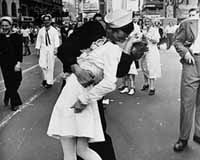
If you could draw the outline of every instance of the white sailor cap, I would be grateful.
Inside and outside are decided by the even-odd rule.
[[[52,20],[52,16],[50,14],[46,14],[41,16],[42,20],[43,20],[47,17],[51,20]]]
[[[132,22],[132,11],[125,10],[123,9],[118,9],[120,10],[116,10],[112,11],[106,15],[104,19],[107,24],[112,28],[120,28]]]
[[[0,18],[0,24],[2,21],[6,21],[10,23],[11,26],[13,23],[13,21],[11,17],[7,16],[4,16]]]

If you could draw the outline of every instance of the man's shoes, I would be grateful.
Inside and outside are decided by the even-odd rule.
[[[200,137],[196,136],[195,134],[193,137],[193,141],[200,145]]]
[[[51,84],[46,84],[45,87],[47,89],[51,88],[53,85]]]
[[[141,87],[141,91],[144,91],[149,89],[149,84],[144,84],[142,88]]]
[[[45,80],[42,81],[42,86],[45,87],[47,85],[47,81]]]
[[[174,145],[173,150],[174,148],[174,152],[181,152],[187,147],[188,141],[189,140],[185,140],[179,139]]]
[[[43,80],[42,82],[42,86],[47,89],[51,88],[53,85],[52,84],[48,84],[46,80]]]
[[[17,111],[19,108],[19,106],[12,106],[11,109],[13,111]]]
[[[149,92],[150,97],[151,96],[155,95],[155,89],[150,89]]]

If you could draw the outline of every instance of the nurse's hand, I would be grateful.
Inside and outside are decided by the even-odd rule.
[[[90,85],[92,81],[93,82],[94,80],[94,75],[89,71],[85,70],[81,68],[80,67],[78,64],[75,64],[71,66],[72,71],[77,77],[80,84],[84,87],[86,87]]]

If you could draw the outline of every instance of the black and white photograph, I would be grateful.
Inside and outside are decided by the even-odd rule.
[[[0,160],[200,160],[200,0],[0,0]]]

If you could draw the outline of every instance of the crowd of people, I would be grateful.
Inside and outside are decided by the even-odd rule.
[[[12,111],[16,111],[22,103],[18,90],[22,79],[21,64],[23,60],[23,55],[30,55],[31,51],[29,47],[29,43],[35,44],[36,53],[39,57],[38,62],[43,74],[42,86],[47,89],[51,88],[54,82],[53,79],[55,60],[57,56],[63,65],[63,82],[60,94],[54,106],[48,128],[47,134],[60,140],[64,154],[64,160],[76,160],[77,156],[85,160],[116,160],[111,138],[106,132],[106,124],[103,105],[103,97],[117,88],[116,84],[118,79],[122,79],[122,84],[119,89],[122,94],[126,93],[130,95],[134,95],[136,91],[136,85],[135,78],[138,73],[139,66],[145,79],[141,91],[149,90],[148,95],[153,96],[156,90],[155,80],[161,77],[161,68],[159,48],[163,42],[163,39],[167,37],[167,49],[170,49],[173,40],[177,51],[182,58],[183,68],[183,72],[181,90],[181,109],[180,136],[177,142],[174,146],[174,151],[178,152],[184,150],[187,145],[191,128],[192,118],[194,99],[199,92],[199,55],[200,49],[198,44],[200,32],[193,34],[198,37],[186,37],[185,31],[193,31],[187,28],[191,21],[196,23],[195,16],[199,16],[197,10],[192,9],[189,13],[195,15],[182,22],[179,27],[171,24],[163,28],[160,22],[147,18],[143,20],[136,21],[132,12],[124,10],[118,10],[110,12],[104,17],[98,13],[90,20],[84,23],[78,23],[74,26],[69,22],[65,23],[61,26],[52,23],[52,17],[49,13],[42,16],[43,25],[40,27],[31,27],[24,26],[20,29],[13,25],[12,17],[2,17],[0,20],[1,26],[0,43],[4,45],[0,45],[0,65],[6,89],[4,97],[4,103],[7,107],[10,101]],[[194,140],[200,144],[199,110],[199,96],[197,96],[195,130]],[[185,45],[192,46],[190,51]],[[190,85],[195,87],[188,87]]]

